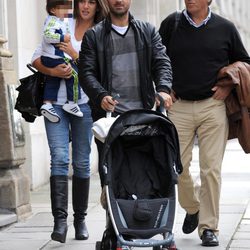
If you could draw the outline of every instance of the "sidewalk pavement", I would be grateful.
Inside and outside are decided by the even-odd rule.
[[[73,220],[72,211],[71,194],[69,198],[69,217],[68,221],[69,227],[66,244],[63,244],[50,240],[50,236],[53,226],[53,219],[51,214],[49,192],[49,185],[44,186],[38,190],[31,192],[32,216],[25,220],[11,225],[0,230],[0,250],[15,250],[19,249],[32,250],[42,249],[47,250],[61,249],[66,250],[95,250],[95,242],[101,239],[105,226],[105,212],[102,208],[99,201],[100,193],[100,188],[99,179],[97,174],[92,174],[91,179],[90,198],[87,218],[86,220],[90,236],[87,241],[78,241],[74,240],[74,229],[72,224]],[[250,155],[245,154],[236,141],[233,140],[228,142],[225,156],[223,164],[222,185],[222,190],[220,208],[220,234],[219,236],[220,246],[212,248],[215,250],[231,250],[250,249],[250,205],[248,204],[250,197]],[[186,212],[178,206],[175,229],[174,229],[177,248],[183,250],[194,250],[205,249],[200,245],[201,242],[196,231],[189,235],[182,234],[181,226]],[[195,147],[193,158],[192,172],[196,181],[199,182],[198,173],[199,175],[198,160],[198,149]],[[71,191],[71,181],[69,188]],[[143,248],[147,250],[153,248]]]

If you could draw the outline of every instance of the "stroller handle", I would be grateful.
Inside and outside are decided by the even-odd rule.
[[[156,91],[155,95],[160,101],[160,105],[161,106],[157,107],[156,111],[157,110],[164,115],[167,116],[167,112],[164,106],[164,100],[162,96],[157,92]]]
[[[107,111],[106,114],[106,118],[108,118],[112,117],[112,112],[111,111]]]
[[[118,93],[113,95],[112,94],[112,99],[113,101],[120,97],[120,94]],[[106,118],[108,118],[112,117],[112,112],[111,111],[107,111],[106,114]]]

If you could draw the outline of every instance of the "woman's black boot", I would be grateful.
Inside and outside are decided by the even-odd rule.
[[[65,243],[68,226],[67,225],[67,220],[68,212],[67,214],[68,206],[68,176],[51,176],[50,180],[51,202],[52,212],[54,219],[54,226],[53,231],[51,235],[51,239],[62,243]]]
[[[89,234],[85,223],[85,217],[87,214],[88,203],[89,191],[90,178],[84,178],[84,179],[77,177],[73,175],[72,182],[72,195],[73,203],[74,217],[75,237],[76,240],[86,240],[89,238]]]

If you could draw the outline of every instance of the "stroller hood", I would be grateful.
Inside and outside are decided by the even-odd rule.
[[[171,143],[174,149],[175,153],[175,158],[176,170],[178,174],[181,174],[183,169],[181,162],[180,157],[179,141],[177,131],[174,125],[169,118],[162,114],[158,112],[151,110],[137,109],[139,110],[134,110],[128,111],[120,115],[112,125],[106,138],[101,158],[101,163],[104,164],[107,155],[111,146],[115,139],[121,135],[129,134],[130,135],[149,135],[156,132],[155,130],[161,130],[162,133],[167,135],[168,139]],[[152,124],[154,124],[154,129],[150,129]]]

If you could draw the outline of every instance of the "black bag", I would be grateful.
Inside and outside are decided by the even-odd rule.
[[[15,110],[16,108],[22,115],[25,120],[29,122],[33,122],[35,120],[36,116],[41,116],[40,109],[43,103],[43,99],[44,85],[45,77],[41,72],[34,70],[34,69],[31,64],[27,64],[27,66],[33,73],[33,74],[19,80],[21,84],[21,85],[16,88],[17,91],[19,91],[15,106]]]

